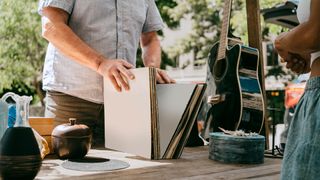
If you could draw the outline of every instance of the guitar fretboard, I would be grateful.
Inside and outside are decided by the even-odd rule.
[[[217,60],[220,60],[225,58],[226,54],[226,50],[228,43],[227,37],[228,37],[229,24],[230,14],[231,10],[232,0],[225,0],[225,2],[223,10],[223,18],[221,30],[220,39],[219,47],[218,51]]]

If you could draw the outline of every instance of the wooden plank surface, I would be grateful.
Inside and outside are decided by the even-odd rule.
[[[204,147],[185,148],[181,158],[176,160],[163,160],[151,161],[134,156],[122,153],[104,150],[100,150],[93,153],[97,156],[102,156],[106,154],[111,157],[128,162],[132,166],[128,169],[108,172],[96,172],[89,174],[83,174],[84,172],[65,170],[58,165],[63,161],[59,160],[56,160],[52,157],[45,160],[42,168],[36,179],[73,179],[77,178],[77,180],[110,179],[188,179],[247,179],[251,178],[256,179],[279,179],[281,163],[281,159],[277,159],[265,158],[264,164],[254,165],[226,164],[208,159],[208,146]]]

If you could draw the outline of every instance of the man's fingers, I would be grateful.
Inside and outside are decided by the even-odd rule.
[[[169,77],[165,71],[160,70],[158,71],[160,75],[164,81],[164,83],[170,83],[171,81],[170,77]]]
[[[135,77],[133,73],[129,70],[122,66],[119,66],[118,68],[121,73],[128,79],[129,79],[133,80]]]
[[[121,60],[123,66],[130,69],[134,67],[133,65],[124,60]]]
[[[156,73],[156,76],[157,82],[162,84],[166,82],[162,79],[162,76],[158,73]]]
[[[167,83],[176,83],[176,81],[169,76],[166,72],[167,71],[160,71],[160,73],[162,77],[166,82]]]
[[[124,79],[124,77],[120,75],[120,72],[114,72],[113,75],[120,87],[120,91],[122,90],[122,86],[125,90],[129,90],[129,87],[127,83]]]
[[[119,92],[121,92],[121,88],[118,84],[115,78],[113,77],[115,76],[110,75],[109,78],[111,81],[115,89]]]
[[[170,77],[166,72],[166,71],[159,69],[157,69],[157,82],[160,83],[176,83],[174,82],[176,81],[171,78]]]

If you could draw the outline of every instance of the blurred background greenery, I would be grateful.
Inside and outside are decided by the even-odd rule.
[[[0,96],[6,92],[11,91],[19,94],[32,95],[34,99],[33,103],[43,104],[44,93],[41,88],[41,77],[47,43],[41,36],[41,19],[37,12],[38,0],[20,0],[16,1],[8,0],[2,0],[0,3]],[[201,62],[206,58],[211,47],[219,38],[222,14],[223,0],[158,0],[156,2],[167,28],[175,30],[180,27],[180,20],[186,18],[191,21],[192,28],[192,32],[187,34],[166,51],[162,52],[162,69],[168,66],[177,67],[176,56],[193,51],[193,60]],[[245,42],[247,42],[247,28],[246,19],[245,0],[233,0],[233,6],[231,24],[231,29],[234,34],[239,37]],[[287,30],[277,25],[267,24],[263,22],[263,18],[261,18],[262,22],[263,39],[267,39],[271,36]],[[281,0],[260,0],[261,9],[268,8],[282,2]],[[270,75],[279,74],[283,74],[282,69],[276,66]],[[143,66],[140,56],[142,50],[138,50],[138,67]],[[159,32],[163,39],[170,38],[165,36],[163,32]],[[278,103],[279,99],[274,102]]]

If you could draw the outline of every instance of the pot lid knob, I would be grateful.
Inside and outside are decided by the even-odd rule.
[[[72,126],[76,124],[76,120],[78,119],[75,118],[69,118],[70,125]]]

